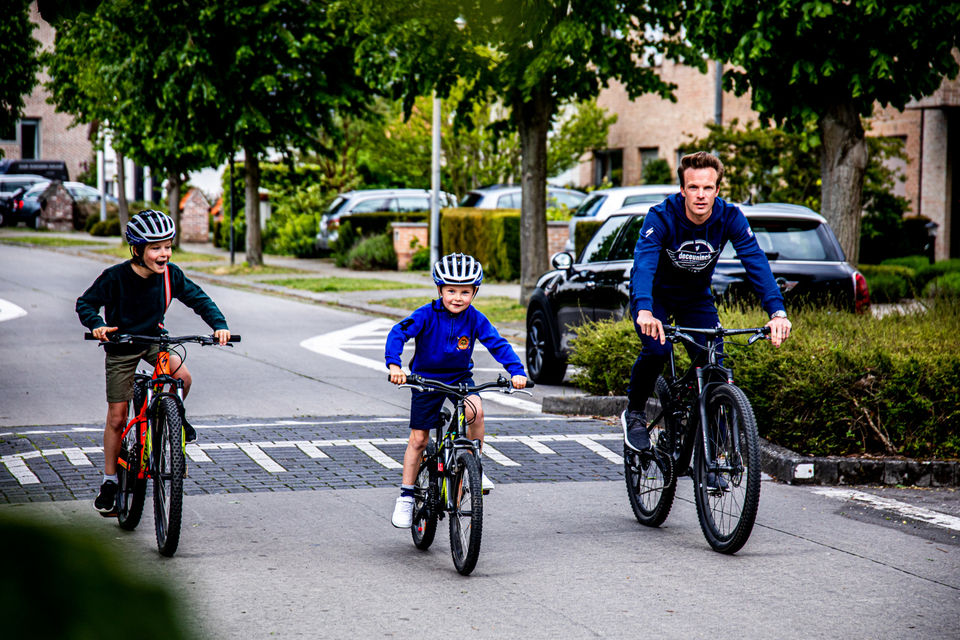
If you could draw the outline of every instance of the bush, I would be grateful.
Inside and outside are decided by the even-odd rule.
[[[602,221],[590,220],[579,220],[575,226],[575,236],[574,240],[575,250],[575,258],[579,256],[597,230],[603,223]]]
[[[960,259],[954,259],[942,260],[932,264],[926,264],[917,271],[916,280],[918,289],[922,289],[927,283],[934,279],[947,274],[960,272]]]
[[[267,223],[267,231],[265,235],[265,249],[271,253],[290,255],[301,258],[314,257],[318,254],[315,241],[319,220],[328,196],[318,185],[312,185],[277,195],[272,214]]]
[[[880,265],[893,266],[901,266],[906,267],[912,270],[914,274],[930,265],[928,258],[920,255],[912,255],[903,257],[889,258],[881,261]]]
[[[642,170],[642,184],[673,184],[674,176],[666,159],[661,158],[657,158],[645,164]]]
[[[495,280],[513,280],[519,277],[520,267],[519,229],[520,223],[520,214],[518,210],[481,210],[467,208],[442,210],[441,227],[443,253],[461,252],[470,254],[482,263],[486,275]]]
[[[412,255],[411,260],[408,266],[408,270],[429,270],[433,267],[430,263],[430,251],[429,247],[421,247]]]
[[[876,319],[870,315],[804,310],[793,314],[794,331],[790,340],[777,350],[762,342],[751,347],[728,346],[726,362],[753,404],[762,437],[809,455],[895,454],[923,458],[960,458],[960,350],[954,347],[960,327],[960,303],[957,298],[940,298],[924,313]],[[629,320],[591,324],[580,329],[569,361],[581,370],[573,380],[589,392],[601,395],[623,393],[640,343]],[[731,327],[756,325],[765,315],[759,310],[743,312],[721,310],[721,323]]]
[[[350,220],[346,220],[339,225],[338,232],[338,237],[331,244],[332,255],[336,265],[340,267],[346,267],[348,260],[348,254],[361,239],[360,235],[355,231]]]
[[[391,234],[382,234],[364,238],[351,249],[347,255],[346,264],[349,268],[358,270],[397,269],[397,257],[393,245]]]
[[[93,236],[103,237],[108,236],[120,236],[121,232],[119,218],[113,217],[102,221],[98,220],[90,227],[89,233]]]
[[[953,271],[937,277],[928,283],[924,289],[924,295],[928,297],[950,297],[960,299],[960,272]]]
[[[882,265],[860,265],[859,269],[866,279],[869,287],[871,302],[882,303],[896,302],[904,298],[914,296],[916,289],[914,284],[916,272],[912,268],[895,264],[884,264]]]

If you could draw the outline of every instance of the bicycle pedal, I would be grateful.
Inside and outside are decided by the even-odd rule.
[[[489,494],[490,494],[491,490],[489,489],[483,489],[481,492],[481,494],[485,496]]]
[[[115,509],[109,512],[98,512],[102,517],[107,518],[114,518],[118,517],[118,513],[119,513],[117,509]]]

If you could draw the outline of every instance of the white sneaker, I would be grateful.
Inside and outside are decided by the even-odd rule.
[[[488,493],[495,488],[494,483],[487,477],[485,473],[482,473],[482,491],[484,494]]]
[[[414,498],[411,496],[402,496],[397,498],[394,511],[392,517],[392,523],[394,527],[405,529],[411,527],[413,523]]]

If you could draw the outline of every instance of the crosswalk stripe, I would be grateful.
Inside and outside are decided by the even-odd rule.
[[[401,469],[402,465],[391,458],[368,441],[359,441],[353,443],[358,449],[365,453],[378,463],[389,469]]]
[[[515,467],[520,465],[506,456],[496,449],[486,440],[483,446],[483,455],[503,466],[511,466]]]
[[[269,472],[274,473],[286,472],[286,469],[280,465],[266,454],[256,443],[238,443],[238,447],[252,459],[256,463]]]
[[[185,449],[188,457],[194,462],[212,462],[212,459],[202,450],[200,446],[194,443],[187,444]]]
[[[86,455],[80,448],[68,448],[63,450],[63,452],[68,461],[75,466],[92,466],[93,464]]]
[[[30,470],[26,463],[24,458],[16,458],[6,459],[2,460],[4,465],[21,485],[34,484],[40,484],[39,478],[34,474]]]
[[[569,436],[569,439],[579,443],[590,450],[618,465],[623,464],[623,459],[621,455],[615,453],[608,448],[598,443],[589,436]]]

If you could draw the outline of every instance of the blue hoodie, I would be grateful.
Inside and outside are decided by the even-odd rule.
[[[475,342],[478,338],[491,354],[512,375],[525,375],[521,361],[509,343],[501,336],[484,315],[472,306],[457,314],[450,314],[439,299],[417,309],[408,317],[395,325],[388,334],[385,350],[386,365],[402,366],[400,358],[405,342],[415,337],[415,352],[410,364],[410,372],[452,384],[468,375],[473,367],[472,356]]]
[[[633,317],[641,309],[652,310],[653,297],[675,300],[696,300],[711,296],[710,287],[711,279],[722,249],[728,240],[732,243],[754,289],[759,295],[763,309],[771,314],[784,308],[783,298],[765,255],[759,246],[746,218],[740,209],[719,198],[715,200],[711,215],[703,225],[696,225],[686,217],[684,197],[679,193],[670,196],[647,212],[634,253],[634,263],[631,275],[631,310]]]

